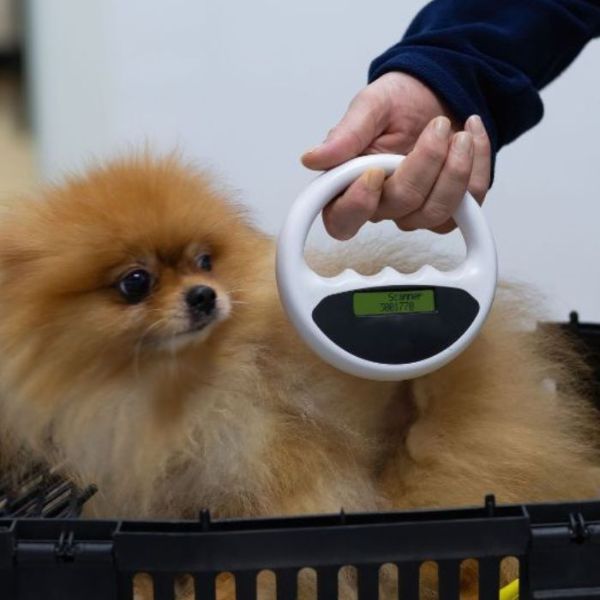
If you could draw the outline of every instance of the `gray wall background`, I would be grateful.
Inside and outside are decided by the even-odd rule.
[[[397,40],[423,1],[304,0],[300,3],[257,0],[251,3],[186,0],[163,2],[144,0],[85,2],[78,0],[29,0],[32,77],[39,164],[44,177],[51,179],[98,158],[120,154],[147,143],[160,150],[180,149],[183,155],[211,168],[242,200],[252,206],[259,224],[276,233],[292,200],[312,176],[299,165],[300,152],[318,142],[343,113],[349,100],[364,84],[369,60]],[[544,293],[551,318],[565,318],[568,310],[576,307],[584,319],[600,320],[600,244],[597,237],[600,220],[600,42],[592,43],[569,71],[543,93],[547,114],[542,124],[499,154],[496,182],[485,206],[497,238],[502,276],[533,284]],[[460,247],[459,237],[434,241],[441,251]],[[407,239],[429,238],[429,234],[411,234]],[[383,226],[388,235],[396,235],[392,228]]]

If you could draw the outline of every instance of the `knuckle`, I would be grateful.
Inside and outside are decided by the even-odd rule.
[[[458,183],[466,182],[468,180],[472,167],[472,162],[468,160],[464,160],[459,160],[448,161],[446,168],[446,175],[451,182]]]
[[[429,202],[424,206],[421,212],[423,220],[426,222],[427,226],[437,226],[446,222],[451,215],[450,208],[445,204]]]
[[[348,239],[352,236],[349,225],[338,215],[333,215],[330,213],[323,213],[323,221],[325,228],[329,235],[339,240],[343,240]]]
[[[336,221],[328,214],[323,213],[323,222],[325,229],[329,235],[335,238],[338,238],[338,233]]]
[[[413,182],[410,180],[403,180],[405,181],[395,183],[391,189],[389,194],[395,205],[400,205],[405,208],[407,212],[411,212],[420,208],[424,203],[426,199],[424,192]]]
[[[379,95],[376,89],[371,86],[367,86],[358,93],[351,101],[349,106],[354,107],[362,103],[375,103],[379,100]]]
[[[455,223],[453,221],[449,221],[447,222],[442,224],[435,227],[435,232],[439,234],[447,234],[454,230],[456,227]]]
[[[430,143],[423,146],[422,151],[423,159],[429,162],[437,163],[441,163],[445,160],[447,152],[445,148],[439,144],[434,143]]]
[[[372,110],[380,110],[385,99],[385,96],[379,88],[379,87],[373,85],[369,85],[360,92],[353,100],[353,104],[363,104]]]
[[[395,221],[397,228],[403,231],[408,232],[415,231],[416,227],[403,220],[400,219]]]
[[[361,130],[351,127],[344,132],[348,135],[349,143],[353,149],[353,150],[357,155],[365,147],[366,143],[365,144],[364,134]]]
[[[369,211],[369,206],[368,199],[363,195],[349,192],[342,197],[339,202],[339,209],[347,214],[352,213],[354,214],[359,213],[363,214]]]
[[[487,136],[483,139],[474,140],[475,152],[476,156],[487,158],[491,156],[491,144]]]

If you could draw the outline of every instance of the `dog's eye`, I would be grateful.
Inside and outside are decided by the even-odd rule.
[[[145,299],[150,293],[152,286],[152,277],[150,273],[143,269],[136,269],[126,274],[118,283],[118,290],[125,300],[129,303],[133,304],[138,303]]]
[[[197,257],[195,261],[197,267],[203,270],[208,271],[212,271],[212,260],[210,254],[202,254]]]

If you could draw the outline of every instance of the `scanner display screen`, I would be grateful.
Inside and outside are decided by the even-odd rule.
[[[421,290],[400,290],[365,292],[355,292],[353,295],[353,308],[355,316],[367,316],[388,315],[421,313],[434,312],[436,309],[433,289],[423,289]]]

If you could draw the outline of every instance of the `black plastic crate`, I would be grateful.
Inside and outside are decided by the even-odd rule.
[[[378,600],[381,566],[397,570],[399,599],[416,600],[420,594],[420,571],[423,564],[436,563],[440,600],[458,600],[461,566],[465,560],[476,560],[480,600],[499,600],[501,562],[508,557],[519,562],[519,598],[542,600],[600,598],[600,502],[506,506],[497,507],[491,495],[481,508],[450,510],[318,516],[308,517],[212,521],[208,512],[202,511],[197,521],[102,521],[77,519],[83,504],[95,491],[93,485],[83,490],[40,468],[25,476],[18,485],[0,490],[0,600],[132,600],[134,579],[139,573],[152,580],[154,600],[175,600],[177,583],[183,575],[194,582],[195,599],[215,599],[215,579],[224,572],[235,578],[236,600],[257,599],[257,577],[267,571],[276,581],[276,600],[296,600],[298,573],[309,568],[315,577],[314,599],[327,600],[337,599],[339,572],[349,567],[354,569],[357,600]],[[600,325],[580,323],[574,312],[568,324],[544,324],[565,329],[577,337],[582,350],[596,369],[596,395],[600,405]]]
[[[397,566],[399,578],[399,597],[408,600],[419,599],[419,568],[424,561],[435,561],[438,569],[440,598],[459,598],[459,567],[466,558],[478,561],[479,599],[498,600],[500,561],[506,557],[517,557],[520,564],[520,598],[600,598],[600,502],[572,504],[495,507],[489,498],[485,508],[448,511],[345,515],[274,519],[211,521],[206,517],[196,522],[160,522],[61,520],[0,520],[0,587],[2,598],[24,600],[102,600],[131,599],[135,573],[151,574],[155,600],[174,600],[177,575],[192,575],[197,599],[214,598],[216,576],[224,572],[234,575],[238,600],[255,600],[257,575],[268,568],[277,580],[277,600],[295,600],[298,570],[308,567],[315,570],[317,598],[330,600],[337,597],[338,571],[350,564],[357,572],[357,597],[361,600],[378,600],[379,569],[384,563]]]

